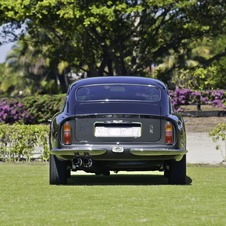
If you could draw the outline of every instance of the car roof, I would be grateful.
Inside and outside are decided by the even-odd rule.
[[[164,83],[159,80],[151,78],[144,77],[130,76],[106,76],[102,77],[95,77],[82,79],[75,82],[70,86],[72,87],[76,85],[78,87],[88,85],[96,84],[115,83],[132,84],[149,85],[153,85],[163,89],[167,89],[167,87]]]

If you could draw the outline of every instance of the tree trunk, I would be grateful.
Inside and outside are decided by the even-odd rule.
[[[91,62],[87,63],[88,65],[89,71],[87,76],[90,77],[94,77],[98,76],[98,73],[96,68],[96,64],[94,63],[89,63]]]
[[[104,70],[106,66],[109,59],[109,57],[107,53],[105,52],[104,51],[103,58],[103,59],[98,71],[98,75],[101,76],[105,75],[104,74]]]
[[[109,76],[113,76],[114,74],[113,75],[112,61],[110,58],[107,63],[108,66]]]
[[[56,71],[54,71],[55,76],[56,78],[56,82],[58,86],[59,90],[61,86],[59,75],[60,74]]]
[[[65,72],[65,68],[64,67],[63,74],[66,86],[68,88],[69,85],[68,76]]]

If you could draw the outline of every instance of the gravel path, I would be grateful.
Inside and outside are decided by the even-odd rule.
[[[223,161],[223,155],[225,158],[226,152],[226,142],[221,141],[217,143],[213,142],[211,137],[208,137],[209,132],[187,132],[187,151],[188,149],[187,158],[187,163],[196,163],[213,164],[217,164]],[[221,149],[223,153],[222,152],[222,155],[220,150],[216,150],[215,148],[217,144],[220,144]]]

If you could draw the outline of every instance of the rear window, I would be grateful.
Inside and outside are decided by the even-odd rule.
[[[125,100],[136,101],[134,100],[143,101],[156,102],[160,101],[161,96],[159,88],[152,86],[139,85],[135,85],[119,84],[120,85],[112,84],[108,84],[106,85],[97,85],[85,86],[80,88],[76,90],[76,100],[81,101],[88,101],[109,100]]]

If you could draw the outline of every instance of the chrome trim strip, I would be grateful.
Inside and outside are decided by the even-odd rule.
[[[71,155],[75,154],[83,156],[84,155],[94,156],[101,155],[105,154],[107,151],[106,149],[94,149],[87,147],[88,148],[83,147],[85,148],[68,148],[58,149],[58,148],[50,150],[50,153],[56,155]]]
[[[155,87],[159,89],[160,88],[154,85],[148,84],[132,83],[114,83],[108,82],[110,83],[101,83],[89,84],[78,87],[76,88],[78,89],[83,87],[98,86],[113,85],[125,85],[138,86],[142,86]]]
[[[152,148],[154,149],[149,148],[151,149],[134,148],[131,148],[130,151],[131,154],[141,156],[157,156],[164,155],[168,156],[175,155],[181,155],[181,156],[186,154],[189,151],[182,149],[170,149],[164,148],[156,149]]]

